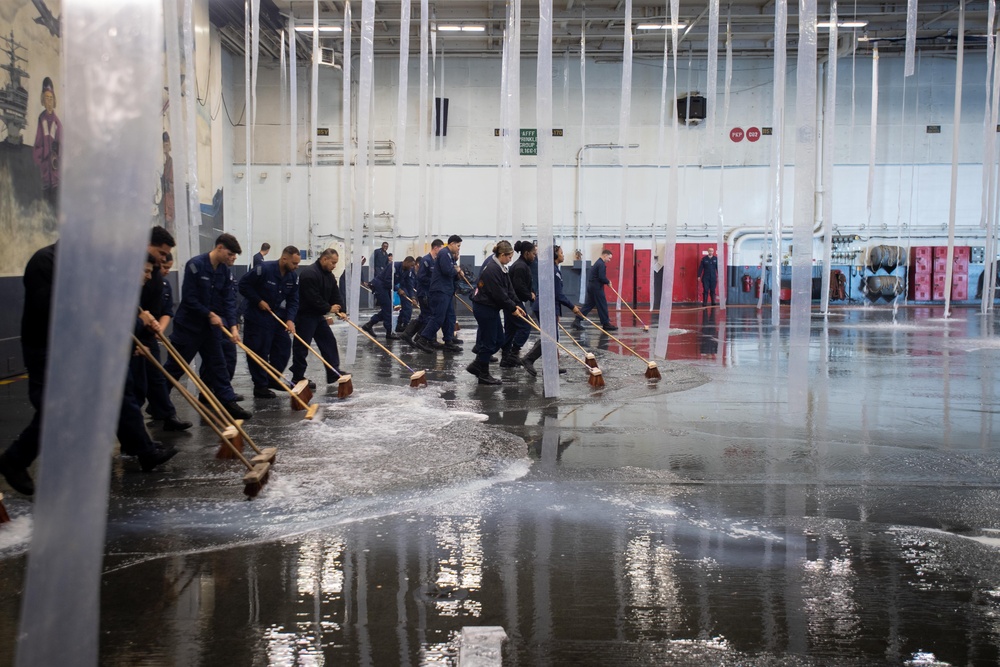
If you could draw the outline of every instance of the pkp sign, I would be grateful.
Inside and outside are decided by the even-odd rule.
[[[744,137],[744,132],[742,128],[738,127],[734,127],[730,132],[730,139],[735,143],[741,142]],[[759,136],[759,130],[758,133]]]

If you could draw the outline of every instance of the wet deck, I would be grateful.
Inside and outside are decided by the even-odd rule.
[[[542,397],[542,384],[519,369],[503,370],[504,386],[480,386],[463,370],[472,355],[412,354],[413,367],[428,368],[429,387],[410,391],[407,371],[365,343],[354,373],[355,395],[338,402],[334,386],[316,393],[325,408],[319,420],[307,422],[284,401],[258,401],[247,429],[259,444],[280,448],[272,479],[258,499],[244,502],[238,467],[212,458],[219,445],[204,426],[184,434],[161,434],[182,450],[162,471],[143,475],[134,461],[114,459],[101,618],[102,665],[455,664],[461,627],[502,625],[509,638],[503,649],[504,665],[747,664],[996,664],[1000,659],[1000,468],[995,433],[1000,345],[994,316],[958,309],[947,321],[931,308],[874,308],[843,309],[813,321],[808,368],[794,370],[809,379],[805,412],[788,413],[789,327],[745,307],[719,311],[676,308],[663,380],[651,385],[643,378],[645,364],[595,332],[582,338],[597,354],[608,385],[596,394],[571,360],[557,400]],[[30,504],[10,492],[5,502],[15,521],[0,528],[0,666],[11,663],[31,521]],[[0,386],[0,443],[6,444],[28,419],[24,382]],[[648,335],[628,326],[620,338],[642,354],[648,353]],[[249,395],[249,380],[241,357],[236,388]]]

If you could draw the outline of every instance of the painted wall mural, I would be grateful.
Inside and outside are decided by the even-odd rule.
[[[35,250],[53,241],[57,231],[62,127],[58,117],[61,85],[60,58],[61,45],[59,19],[61,8],[59,0],[3,0],[0,4],[0,240],[0,275],[21,275],[25,264]]]

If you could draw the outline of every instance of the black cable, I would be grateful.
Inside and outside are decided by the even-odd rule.
[[[228,107],[225,102],[224,95],[220,93],[220,97],[222,100],[222,104],[230,123],[232,127],[238,127],[243,120],[245,115],[246,107],[246,102],[238,120],[238,121],[234,123],[229,112]]]

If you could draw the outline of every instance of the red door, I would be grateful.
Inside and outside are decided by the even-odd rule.
[[[630,243],[624,244],[624,253],[621,253],[622,244],[614,243],[605,243],[603,247],[613,253],[612,261],[607,262],[607,276],[613,287],[619,291],[623,299],[631,303],[635,298],[634,244]],[[605,287],[605,294],[609,304],[616,302],[618,298],[609,287]],[[625,267],[623,283],[619,286],[619,272],[622,261]]]
[[[690,303],[698,301],[699,297],[698,291],[700,283],[697,278],[697,271],[701,256],[699,244],[691,243],[677,243],[675,247],[675,256],[673,294],[673,303]]]
[[[651,296],[650,272],[651,260],[651,250],[647,249],[637,249],[635,252],[635,303],[630,304],[634,306],[638,304],[649,305]]]

